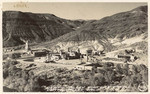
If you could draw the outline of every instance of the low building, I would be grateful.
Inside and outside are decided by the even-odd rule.
[[[138,57],[133,55],[118,55],[118,58],[124,58],[125,60],[125,62],[133,62],[138,59]]]
[[[44,51],[34,51],[36,52],[31,52],[31,55],[32,53],[34,57],[43,57],[47,55],[48,54]]]
[[[50,55],[46,55],[48,56],[36,57],[35,56],[34,61],[37,62],[43,62],[43,63],[47,62],[52,61],[51,58],[51,56]]]
[[[82,55],[80,55],[82,54],[75,51],[69,51],[71,52],[67,52],[63,54],[62,55],[63,58],[68,60],[71,59],[80,59]]]
[[[81,70],[92,70],[92,66],[80,65],[76,65],[78,66],[74,67],[74,69]]]
[[[11,52],[16,51],[12,48],[4,48],[3,51],[4,53],[9,52]]]

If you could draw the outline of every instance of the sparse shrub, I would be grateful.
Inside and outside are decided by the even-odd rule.
[[[114,66],[114,63],[110,62],[106,62],[106,64],[105,62],[103,66],[105,67],[103,68],[112,67]]]
[[[90,71],[86,70],[83,74],[82,76],[84,79],[88,79],[90,75]]]
[[[72,78],[75,80],[80,80],[80,76],[76,75]]]
[[[123,70],[120,65],[121,64],[117,64],[115,70],[116,68],[116,71],[118,75],[122,75],[123,74]]]
[[[136,86],[137,88],[139,84],[142,83],[142,75],[138,73],[139,74],[133,75],[133,79],[131,76],[132,81],[132,85]]]
[[[143,70],[148,70],[148,69],[144,64],[140,64],[140,69]]]
[[[4,68],[8,69],[10,67],[10,63],[8,62],[3,62],[3,69],[6,69]]]
[[[40,91],[39,79],[41,78],[38,77],[36,77],[30,80],[30,83],[31,87],[30,85],[31,89],[31,92],[36,92]]]
[[[98,69],[98,73],[100,73],[104,75],[105,74],[105,70],[103,69]]]
[[[9,76],[8,69],[4,68],[3,71],[3,78],[5,79]]]
[[[106,70],[104,76],[105,78],[107,83],[109,84],[113,83],[112,82],[115,78],[115,72],[111,70],[107,70],[107,72]]]
[[[13,65],[19,64],[19,62],[17,61],[11,61],[10,64]]]
[[[141,64],[140,67],[140,71],[141,69],[140,73],[142,76],[142,81],[148,84],[148,69],[145,65]]]
[[[29,79],[29,75],[27,71],[23,70],[25,71],[22,71],[22,78],[24,78],[24,80],[28,80]],[[31,77],[31,76],[30,75],[30,77]]]
[[[28,66],[25,68],[29,68],[37,65],[33,63]]]
[[[12,72],[16,69],[16,66],[13,66],[19,63],[19,62],[16,61],[7,61],[7,62],[3,62],[3,78],[6,79],[9,76],[10,73],[12,75],[11,73],[16,74]],[[11,73],[10,72],[11,72]]]
[[[105,83],[105,79],[102,74],[97,74],[99,75],[95,76],[94,81],[96,86],[103,86]]]
[[[16,59],[21,57],[21,54],[19,53],[12,53],[14,54],[10,54],[9,57],[13,59]]]
[[[129,65],[127,64],[125,64],[123,68],[123,74],[127,76],[128,74],[129,76]]]
[[[7,59],[9,56],[8,54],[3,54],[3,60]]]
[[[56,71],[57,72],[59,73],[65,71],[61,68],[57,68]]]
[[[97,67],[96,66],[92,66],[92,74],[94,75],[97,71]]]
[[[137,66],[135,65],[133,65],[132,67],[132,71],[135,75],[136,74],[140,72]]]

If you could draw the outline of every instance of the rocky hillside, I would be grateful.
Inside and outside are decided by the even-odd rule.
[[[60,36],[70,32],[75,31],[77,27],[82,25],[86,21],[80,20],[74,20],[76,21],[67,20],[54,16],[56,15],[50,14],[36,14],[24,12],[14,11],[4,11],[3,14],[3,46],[6,47],[11,46],[15,46],[19,45],[24,44],[22,40],[21,42],[21,39],[28,40],[33,43],[33,42],[38,43],[47,41],[51,41],[51,40],[56,38]]]
[[[60,18],[55,16],[51,14],[34,14],[30,13],[14,12],[4,12],[3,15],[3,32],[4,46],[10,46],[22,44],[22,41],[20,41],[20,37],[26,39],[30,39],[32,43],[34,43],[41,42],[34,46],[37,47],[38,46],[54,48],[56,46],[64,47],[62,49],[68,48],[69,47],[73,47],[80,46],[80,48],[88,47],[90,45],[95,48],[95,44],[104,50],[104,49],[108,51],[112,50],[114,48],[118,47],[117,43],[124,42],[125,40],[134,38],[135,39],[142,36],[142,39],[147,39],[148,34],[148,21],[147,6],[142,6],[131,10],[115,14],[111,16],[105,17],[99,20],[93,20],[89,21],[79,20],[73,21]],[[140,42],[142,41],[137,41]]]
[[[42,45],[47,46],[58,43],[59,46],[63,46],[59,44],[63,44],[65,41],[68,48],[67,42],[70,46],[75,46],[76,44],[74,43],[81,44],[82,45],[85,40],[85,43],[90,42],[89,44],[91,45],[95,42],[92,41],[98,41],[99,44],[108,50],[109,50],[116,47],[114,44],[117,42],[121,42],[127,39],[129,39],[135,37],[141,37],[142,34],[143,38],[147,38],[148,26],[147,22],[148,22],[147,6],[142,6],[135,9],[129,11],[116,14],[115,14],[111,16],[105,17],[99,20],[95,20],[86,22],[85,24],[79,27],[78,28],[76,31],[68,33],[60,37],[55,39],[48,43],[48,42],[41,44],[42,47]],[[61,41],[62,43],[60,43]]]

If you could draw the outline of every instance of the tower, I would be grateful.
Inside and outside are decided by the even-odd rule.
[[[28,51],[29,50],[28,41],[26,41],[25,44],[25,50]]]

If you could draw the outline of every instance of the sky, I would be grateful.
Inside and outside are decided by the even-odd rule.
[[[39,13],[48,13],[53,14],[57,16],[62,18],[74,20],[77,19],[91,20],[92,19],[100,19],[107,16],[110,16],[117,13],[122,12],[128,11],[133,9],[137,7],[147,5],[147,3],[141,3],[143,2],[135,3],[136,2],[132,3],[114,3],[116,2],[111,3],[97,2],[98,3],[90,2],[53,2],[49,3],[35,2],[18,3],[12,2],[10,3],[7,2],[3,3],[2,8],[3,11],[11,11],[9,10],[16,11],[28,12]]]

